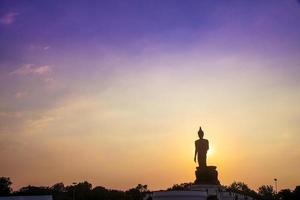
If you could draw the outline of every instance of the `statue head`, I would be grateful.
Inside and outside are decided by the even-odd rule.
[[[200,126],[198,133],[199,138],[201,138],[202,139],[204,135],[204,133],[201,127]]]

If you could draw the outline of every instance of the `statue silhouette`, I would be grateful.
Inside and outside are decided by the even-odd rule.
[[[195,176],[196,174],[196,180],[193,182],[197,185],[220,185],[220,183],[218,179],[218,173],[216,169],[216,166],[207,166],[206,160],[207,156],[207,152],[209,148],[209,141],[203,138],[204,134],[200,126],[199,132],[198,130],[199,139],[195,141],[195,149],[194,160],[196,163],[196,157],[198,161],[198,167],[196,167]]]
[[[198,130],[198,135],[200,139],[196,140],[195,143],[195,149],[194,160],[196,163],[196,158],[197,156],[198,164],[199,168],[203,168],[202,169],[207,167],[206,160],[207,156],[207,152],[209,148],[209,144],[208,140],[207,140],[203,138],[204,134],[200,126],[199,132]]]

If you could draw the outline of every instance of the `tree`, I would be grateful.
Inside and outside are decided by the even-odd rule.
[[[108,190],[103,187],[99,186],[96,186],[98,187],[93,188],[90,194],[90,199],[93,200],[108,199],[108,192],[109,194]]]
[[[150,192],[149,191],[147,188],[147,185],[138,184],[135,188],[132,188],[128,190],[125,192],[126,196],[126,199],[131,200],[142,200],[144,196],[145,198],[146,193]]]
[[[170,188],[169,188],[166,190],[173,191],[178,191],[189,190],[189,189],[192,184],[193,183],[182,183],[180,184],[175,184]]]
[[[284,190],[279,191],[277,195],[280,200],[293,200],[293,194],[290,189],[282,189]]]
[[[242,182],[238,182],[234,181],[228,188],[227,186],[227,190],[230,190],[228,191],[233,192],[249,196],[255,198],[257,198],[257,193],[253,190],[248,187],[248,185]]]
[[[136,188],[139,192],[143,194],[144,193],[150,192],[149,191],[147,187],[147,185],[138,184],[136,187]]]
[[[20,190],[15,194],[22,195],[50,195],[51,193],[51,189],[49,187],[41,186],[34,186],[28,185],[28,186],[20,188]]]
[[[69,196],[73,197],[74,194],[75,200],[83,200],[88,199],[88,196],[92,188],[92,184],[91,184],[86,181],[82,182],[81,182],[76,185],[67,186],[66,189],[66,190],[69,195]]]
[[[9,177],[0,177],[0,196],[3,196],[8,195],[12,192],[12,188],[11,187],[12,182],[11,182]]]
[[[50,189],[51,189],[53,194],[57,194],[65,192],[65,187],[63,183],[61,182],[59,183],[57,183],[53,185]]]
[[[293,195],[294,199],[298,199],[296,200],[300,199],[300,186],[296,186],[296,187],[293,192]]]
[[[123,191],[115,190],[109,190],[109,198],[107,199],[112,200],[124,200],[125,198],[125,193]]]
[[[236,182],[236,181],[232,183],[228,188],[230,190],[235,191],[233,192],[238,192],[249,191],[250,189],[247,184],[246,184],[242,182]]]
[[[59,183],[57,183],[53,185],[50,189],[53,196],[53,199],[56,200],[62,200],[71,199],[71,197],[68,197],[67,192],[66,194],[66,189],[63,183],[61,182]]]
[[[271,200],[275,199],[275,192],[273,188],[273,186],[269,185],[264,185],[258,188],[258,193],[260,197],[261,195],[261,198],[267,200]]]

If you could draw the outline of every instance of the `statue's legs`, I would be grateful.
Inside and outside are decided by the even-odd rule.
[[[206,155],[204,156],[198,156],[198,164],[200,168],[205,168],[207,166],[206,159]]]

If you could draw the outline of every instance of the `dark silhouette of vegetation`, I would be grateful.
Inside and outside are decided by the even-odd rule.
[[[276,194],[273,188],[273,186],[269,185],[264,185],[258,188],[258,193],[260,197],[264,200],[275,200],[276,198]]]
[[[296,186],[295,190],[293,191],[294,199],[300,199],[300,186]]]
[[[86,181],[71,185],[66,186],[62,183],[57,183],[50,187],[46,186],[33,186],[29,185],[21,188],[17,191],[12,191],[11,187],[12,183],[9,178],[4,177],[0,177],[0,196],[15,196],[48,195],[52,195],[54,200],[141,200],[150,192],[147,187],[147,185],[138,184],[136,187],[128,189],[129,190],[124,191],[108,189],[104,188],[106,187],[98,186],[93,188],[91,184]]]
[[[193,183],[182,183],[180,184],[175,184],[170,188],[166,189],[169,191],[181,191],[188,190],[192,184]]]
[[[18,195],[26,196],[33,195],[48,195],[52,194],[52,192],[50,188],[48,187],[41,186],[37,187],[38,186],[34,186],[28,185],[30,186],[23,187],[18,190],[20,191],[17,191]]]
[[[66,191],[68,194],[68,196],[73,196],[77,197],[74,199],[79,200],[84,200],[88,199],[91,194],[92,188],[92,184],[91,184],[86,181],[82,182],[81,182],[75,185],[69,186],[66,187]]]
[[[54,200],[142,200],[146,195],[152,193],[148,190],[147,185],[138,184],[136,187],[123,191],[117,190],[107,189],[101,186],[97,186],[93,188],[91,184],[86,181],[71,185],[66,186],[62,183],[57,183],[50,187],[46,186],[31,186],[31,185],[21,188],[17,191],[12,191],[11,187],[12,183],[9,178],[5,177],[0,177],[0,196],[13,196],[20,195],[24,196],[33,195],[52,195]],[[234,182],[228,186],[224,186],[227,191],[230,192],[252,197],[259,200],[300,200],[300,186],[297,186],[293,191],[289,189],[284,189],[280,191],[276,194],[272,186],[268,185],[264,185],[258,188],[257,192],[249,188],[248,185],[242,182]],[[188,190],[193,183],[183,183],[179,184],[176,184],[166,190],[173,191],[177,191]],[[217,196],[211,196],[210,199],[214,200]]]
[[[293,199],[293,192],[289,189],[285,189],[281,190],[278,194],[278,199],[283,200],[289,200]]]
[[[13,183],[9,180],[11,179],[7,177],[0,177],[0,196],[2,196],[9,195],[12,191],[11,184]]]
[[[139,184],[134,188],[130,189],[125,192],[126,199],[133,200],[142,200],[145,195],[150,192],[147,188],[147,185],[143,185]]]
[[[233,182],[230,186],[226,187],[227,191],[236,193],[246,195],[254,198],[258,198],[258,194],[253,190],[248,187],[248,185],[242,182],[235,182],[237,181]]]

